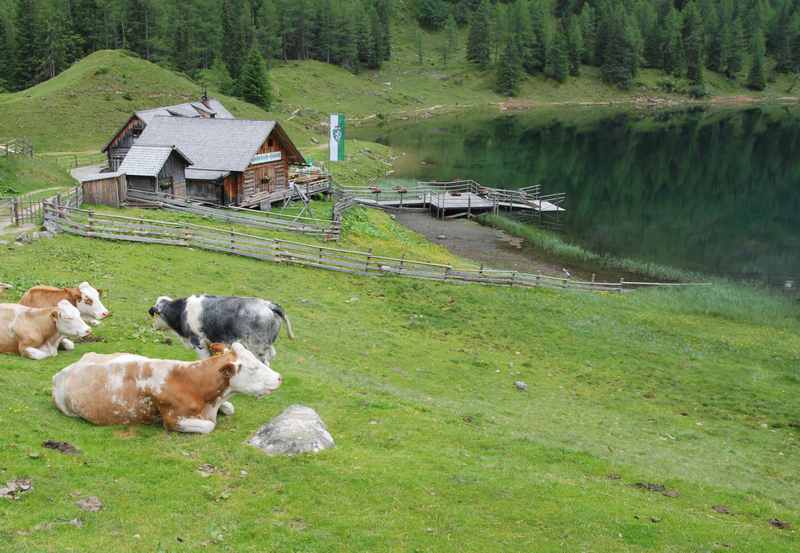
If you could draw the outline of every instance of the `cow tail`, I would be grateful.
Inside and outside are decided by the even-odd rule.
[[[274,313],[285,322],[288,336],[291,339],[295,339],[295,335],[294,335],[290,320],[284,311],[282,307],[274,303],[271,308]]]

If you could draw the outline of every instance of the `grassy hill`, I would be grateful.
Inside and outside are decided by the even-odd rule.
[[[576,551],[611,552],[736,550],[769,553],[797,551],[798,531],[772,528],[770,518],[800,524],[797,477],[800,322],[793,307],[761,295],[722,287],[603,295],[451,285],[386,278],[366,279],[178,248],[125,244],[63,236],[1,253],[0,278],[17,286],[6,294],[10,302],[35,282],[65,285],[87,279],[108,290],[107,304],[115,315],[95,331],[101,339],[40,363],[3,355],[0,374],[0,481],[32,477],[35,489],[18,501],[0,500],[0,549],[18,552],[79,550],[116,551],[476,551]],[[284,386],[268,399],[233,398],[238,411],[209,436],[168,434],[158,427],[95,427],[57,412],[50,400],[50,377],[86,352],[129,351],[157,357],[192,359],[192,353],[152,330],[146,311],[159,294],[179,296],[195,292],[264,296],[282,303],[292,318],[298,340],[279,339],[274,367],[284,375]],[[243,443],[258,427],[292,403],[308,404],[320,412],[338,443],[335,449],[313,457],[268,458]],[[48,439],[69,441],[84,452],[70,457],[40,447]],[[99,513],[80,512],[74,502],[94,494],[105,505]],[[215,467],[208,479],[197,472],[204,463]],[[514,388],[516,379],[529,383],[527,393]]]

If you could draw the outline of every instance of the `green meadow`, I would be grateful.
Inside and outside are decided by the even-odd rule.
[[[710,551],[787,552],[797,550],[798,497],[800,324],[796,306],[763,292],[722,287],[613,294],[587,294],[420,282],[393,278],[361,278],[173,247],[139,245],[61,236],[1,252],[0,279],[16,286],[5,295],[12,302],[33,283],[68,285],[86,279],[108,290],[106,303],[115,315],[95,330],[98,340],[40,363],[4,355],[0,369],[0,481],[30,477],[35,488],[17,501],[0,500],[0,550],[9,551],[525,551]],[[87,352],[133,352],[160,358],[192,359],[193,353],[152,329],[147,310],[158,295],[182,296],[197,292],[261,296],[281,303],[292,318],[298,340],[279,339],[273,367],[284,375],[284,386],[266,399],[234,397],[237,412],[208,436],[169,434],[159,427],[98,427],[59,414],[49,396],[52,375]],[[293,403],[309,404],[322,415],[338,445],[316,456],[271,459],[244,442],[261,425]],[[66,440],[83,451],[70,457],[40,446],[46,440]],[[81,512],[75,502],[88,496],[100,497],[104,509],[96,513]],[[776,529],[769,519],[789,522],[794,528]],[[208,478],[197,472],[206,463],[215,467]],[[529,384],[526,392],[514,387],[518,379]]]

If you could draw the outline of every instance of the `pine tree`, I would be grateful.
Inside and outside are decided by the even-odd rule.
[[[569,54],[569,46],[566,32],[562,29],[557,29],[549,57],[549,76],[561,84],[566,81],[570,69]]]
[[[548,59],[547,55],[550,44],[550,38],[548,34],[548,27],[552,22],[552,17],[549,8],[549,2],[546,0],[531,0],[530,7],[531,29],[532,27],[533,38],[531,46],[531,59],[530,68],[526,67],[529,73],[543,72],[547,66]]]
[[[793,44],[792,7],[789,2],[785,2],[782,7],[776,18],[774,28],[772,35],[772,49],[776,60],[775,71],[781,73],[791,72],[794,68],[793,57]]]
[[[704,80],[703,75],[704,56],[703,51],[704,42],[702,21],[700,18],[700,14],[693,0],[684,8],[684,15],[683,36],[685,55],[687,70],[687,78],[695,85],[702,85]]]
[[[714,9],[709,12],[708,17],[713,18],[713,21],[707,23],[706,27],[709,34],[708,39],[707,56],[706,60],[708,68],[713,71],[722,72],[725,66],[725,60],[727,56],[726,49],[730,47],[731,36],[730,29],[730,23],[719,10]]]
[[[498,63],[495,87],[496,92],[503,95],[512,96],[517,95],[519,83],[521,76],[521,69],[516,54],[514,45],[512,40],[508,40]]]
[[[533,74],[541,69],[541,65],[535,56],[536,48],[536,39],[532,27],[528,5],[524,0],[518,0],[509,5],[505,14],[505,24],[502,30],[498,29],[498,40],[509,40],[513,41],[518,61],[521,65],[523,70],[529,74]],[[505,34],[505,39],[501,38]]]
[[[15,79],[15,73],[16,69],[13,39],[10,26],[4,17],[0,16],[0,90],[10,90]]]
[[[380,25],[380,33],[378,43],[378,54],[380,61],[385,61],[391,59],[391,23],[392,9],[391,0],[376,0],[376,10]]]
[[[683,54],[683,47],[681,33],[681,24],[680,15],[670,1],[670,8],[663,20],[662,29],[661,49],[662,53],[662,68],[666,73],[678,76],[683,72],[684,61]]]
[[[457,24],[454,17],[450,15],[445,24],[444,31],[445,39],[441,47],[442,61],[444,66],[447,66],[449,58],[454,55],[458,48],[457,33]]]
[[[748,74],[747,83],[748,88],[754,90],[761,91],[766,88],[765,49],[764,38],[762,33],[758,31],[753,39],[752,56],[752,60],[751,67]]]
[[[272,100],[272,95],[266,66],[263,58],[255,47],[252,47],[249,52],[241,68],[240,75],[236,87],[238,94],[245,100],[268,110],[270,108]]]
[[[17,62],[15,84],[17,89],[25,89],[37,83],[38,70],[41,59],[39,46],[42,33],[39,2],[35,0],[17,0],[16,37],[15,45]]]
[[[242,59],[244,52],[249,51],[245,32],[241,25],[247,16],[242,0],[223,0],[221,8],[222,48],[222,59],[234,80],[238,80],[242,65]]]
[[[95,51],[103,47],[102,41],[102,26],[103,20],[98,16],[103,12],[98,0],[76,0],[73,2],[72,17],[75,33],[81,38],[80,51],[80,55],[86,55]]]
[[[737,76],[744,66],[744,59],[746,46],[745,41],[745,34],[741,18],[737,17],[731,24],[730,38],[730,46],[726,49],[725,68],[726,76],[731,79]]]
[[[596,15],[596,11],[591,4],[585,4],[580,14],[580,23],[581,35],[583,42],[583,49],[582,60],[584,64],[591,65],[597,64],[595,57],[597,38]]]
[[[221,59],[217,56],[213,61],[209,68],[201,73],[200,81],[203,85],[216,90],[224,94],[232,95],[236,93],[236,87],[227,67]]]
[[[256,7],[255,16],[255,32],[254,39],[263,57],[267,60],[278,58],[282,51],[282,36],[280,30],[280,18],[274,16],[278,11],[278,4],[273,0],[261,0],[260,4]]]
[[[490,11],[488,0],[482,0],[480,5],[473,15],[470,25],[467,42],[467,59],[472,62],[477,64],[480,68],[485,69],[491,62],[491,55],[489,45],[489,21]]]
[[[629,27],[630,21],[625,17],[620,17],[618,9],[609,9],[603,15],[601,24],[604,29],[605,37],[604,36],[605,47],[602,55],[603,63],[601,70],[604,81],[624,89],[630,87],[636,75],[637,67],[635,46],[632,42],[632,35]],[[619,4],[615,7],[619,9]]]
[[[154,20],[153,7],[148,0],[126,0],[124,8],[124,43],[126,48],[138,54],[147,60],[151,59],[151,48],[153,40]]]

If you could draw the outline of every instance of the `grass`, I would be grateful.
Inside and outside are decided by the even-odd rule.
[[[13,196],[26,194],[43,189],[57,188],[61,189],[74,186],[74,180],[55,161],[36,159],[10,158],[0,157],[0,196]]]
[[[0,368],[0,480],[31,476],[35,490],[17,502],[0,501],[0,539],[8,551],[299,551],[712,551],[726,544],[747,552],[794,552],[798,545],[797,531],[772,529],[769,518],[800,522],[797,473],[800,324],[796,316],[763,318],[751,303],[762,299],[714,289],[590,295],[353,277],[177,248],[114,243],[63,236],[3,252],[0,280],[14,284],[9,301],[34,283],[69,284],[87,279],[108,290],[107,304],[115,315],[95,331],[103,340],[39,363],[5,355]],[[234,398],[238,411],[209,436],[168,434],[158,427],[102,428],[60,415],[50,403],[50,376],[88,351],[129,351],[156,357],[191,359],[193,354],[152,331],[146,312],[155,297],[197,292],[255,295],[280,301],[292,318],[299,340],[280,339],[274,368],[284,374],[284,386],[268,399]],[[317,408],[337,441],[337,448],[319,455],[289,459],[266,457],[243,443],[257,427],[294,402]],[[45,439],[67,440],[85,452],[76,458],[40,448]],[[74,501],[89,495],[97,495],[105,505],[100,513],[82,513]],[[671,498],[634,487],[637,482],[661,483],[680,494]],[[218,469],[207,479],[196,472],[206,462]],[[712,505],[726,505],[734,515],[717,514]],[[526,380],[529,392],[516,391],[513,381]],[[57,522],[81,518],[82,529]],[[727,307],[732,298],[746,303],[736,310]]]

